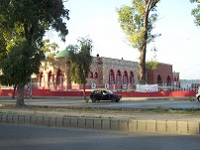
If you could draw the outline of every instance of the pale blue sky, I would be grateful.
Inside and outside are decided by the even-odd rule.
[[[69,0],[66,4],[66,8],[70,10],[70,17],[71,19],[67,22],[67,26],[69,30],[69,33],[66,38],[66,42],[64,43],[57,39],[55,34],[51,33],[48,33],[48,38],[53,38],[55,43],[56,41],[59,45],[59,49],[61,50],[65,49],[68,44],[75,44],[78,37],[82,37],[89,36],[93,41],[94,48],[92,53],[95,57],[98,52],[100,56],[120,59],[123,57],[125,60],[138,61],[139,54],[138,51],[129,46],[126,40],[126,36],[121,29],[117,19],[118,19],[116,9],[123,5],[131,5],[131,0],[86,0],[82,1],[78,0]],[[189,0],[162,0],[158,5],[157,12],[159,16],[159,21],[155,24],[155,28],[153,32],[162,34],[162,36],[156,39],[155,44],[157,48],[158,52],[156,53],[158,62],[165,63],[173,65],[173,71],[180,72],[180,79],[200,79],[200,31],[200,27],[196,27],[193,22],[194,18],[191,14],[191,10],[196,6],[194,4],[192,5]],[[152,59],[152,52],[148,50],[147,55],[147,60]],[[151,49],[153,44],[148,45],[148,49]]]

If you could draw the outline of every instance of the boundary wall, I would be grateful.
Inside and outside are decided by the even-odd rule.
[[[159,92],[114,92],[122,95],[122,97],[195,97],[196,91],[163,91]],[[52,91],[48,89],[33,89],[31,92],[33,97],[36,96],[75,96],[75,97],[79,96],[83,96],[83,91]],[[0,90],[0,96],[12,96],[13,92],[13,90]],[[92,91],[86,91],[86,96],[89,96],[91,92]],[[24,95],[26,96],[26,91],[24,91]]]

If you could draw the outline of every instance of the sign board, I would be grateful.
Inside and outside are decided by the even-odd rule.
[[[109,88],[109,84],[106,83],[105,86],[106,90],[107,89]]]
[[[158,84],[146,85],[148,84],[144,85],[137,84],[136,87],[136,91],[139,92],[157,92],[158,90]]]
[[[91,86],[92,89],[95,89],[96,87],[96,83],[92,83]]]

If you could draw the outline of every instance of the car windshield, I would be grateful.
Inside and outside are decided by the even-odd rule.
[[[108,90],[108,93],[112,94],[114,93],[110,90]]]

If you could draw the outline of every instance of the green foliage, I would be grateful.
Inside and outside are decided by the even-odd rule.
[[[57,51],[55,50],[59,47],[58,46],[55,42],[51,43],[50,43],[49,39],[45,39],[44,41],[43,39],[41,46],[42,44],[41,49],[44,53],[47,59],[51,59],[54,58],[55,54],[56,56]]]
[[[72,81],[79,84],[86,84],[88,75],[90,71],[90,66],[92,62],[93,58],[91,55],[92,47],[92,40],[87,37],[85,38],[81,38],[77,40],[78,44],[76,45],[70,45],[66,48],[70,51],[69,56],[70,56],[71,70],[70,69],[71,77]]]
[[[85,101],[86,99],[85,86],[87,82],[87,78],[90,71],[90,67],[93,60],[93,58],[91,55],[92,50],[93,46],[92,45],[92,41],[90,38],[86,37],[87,38],[80,38],[77,40],[78,44],[76,45],[70,45],[66,48],[69,50],[69,56],[71,65],[70,68],[70,72],[72,81],[79,84],[83,84],[84,96]]]
[[[139,59],[140,59],[139,65],[140,73],[139,71],[140,77],[140,83],[146,83],[146,50],[147,44],[153,41],[156,37],[161,35],[153,34],[152,35],[153,25],[157,19],[157,14],[155,13],[157,5],[157,3],[161,0],[132,0],[132,6],[122,6],[121,8],[117,9],[118,16],[118,20],[122,29],[125,33],[127,36],[127,38],[133,48],[137,49],[140,53],[140,55]]]
[[[148,70],[153,70],[157,69],[158,62],[156,61],[148,61],[146,64],[147,71]]]
[[[18,85],[18,94],[17,105],[23,105],[23,95],[24,85],[28,82],[30,78],[33,73],[38,73],[41,61],[44,59],[44,45],[42,41],[46,31],[50,29],[53,29],[58,32],[62,40],[64,41],[68,31],[66,27],[66,23],[64,19],[69,19],[68,15],[69,11],[65,9],[62,0],[1,0],[0,9],[0,65],[1,73],[0,80],[1,84],[8,85]]]
[[[2,69],[1,80],[1,84],[12,85],[12,84],[27,83],[32,73],[38,73],[40,63],[44,58],[44,53],[51,49],[55,49],[57,45],[54,43],[48,45],[48,41],[42,41],[44,35],[46,31],[50,29],[54,29],[59,32],[62,40],[64,41],[64,38],[68,33],[64,19],[69,19],[68,15],[69,11],[65,9],[62,0],[53,0],[49,1],[45,0],[1,0],[0,11],[0,68]]]
[[[133,47],[133,48],[137,48],[140,52],[141,51],[141,47],[145,44],[150,42],[158,35],[152,35],[151,32],[153,28],[153,24],[156,22],[157,18],[157,14],[152,12],[156,11],[156,4],[160,1],[158,0],[132,0],[132,6],[122,6],[121,8],[117,9],[118,16],[118,20],[122,29],[126,34],[130,43]],[[145,28],[145,20],[146,16],[148,18],[147,21],[147,25]],[[144,37],[146,30],[148,35],[145,39],[145,35]]]
[[[192,14],[195,18],[195,24],[198,26],[200,26],[200,4],[198,4],[197,7],[192,10]],[[200,3],[200,1],[194,0],[190,0],[191,3]]]
[[[6,42],[2,34],[0,32],[0,60],[2,60],[5,56],[6,58],[6,52],[7,54],[6,49]]]
[[[195,102],[197,100],[193,97],[189,97],[189,101],[191,102]]]
[[[1,0],[0,11],[0,18],[3,18],[0,22],[0,27],[1,29],[9,31],[13,29],[18,29],[14,31],[19,34],[17,35],[25,36],[27,40],[27,41],[32,42],[34,43],[35,41],[40,42],[46,30],[47,30],[51,27],[60,33],[62,40],[64,40],[64,38],[68,33],[68,31],[66,27],[66,24],[63,19],[69,19],[68,15],[69,11],[65,9],[62,0],[48,0],[50,1],[44,0]],[[9,34],[12,36],[13,38],[13,34]]]
[[[10,44],[9,51],[9,52],[6,59],[3,59],[2,64],[1,62],[0,66],[2,69],[3,74],[0,76],[1,82],[1,84],[10,85],[14,85],[20,83],[26,84],[30,80],[30,76],[34,73],[38,74],[38,68],[40,65],[40,59],[41,61],[44,57],[43,52],[29,45],[26,39],[17,39],[19,40],[13,42],[11,46]]]

